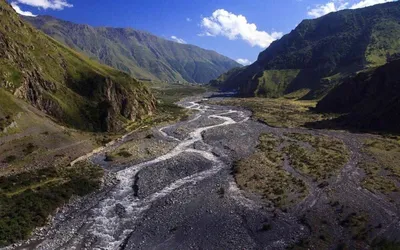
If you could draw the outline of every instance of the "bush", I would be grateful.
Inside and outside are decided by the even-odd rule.
[[[69,201],[73,195],[82,196],[94,191],[100,187],[100,182],[103,172],[101,168],[87,163],[79,163],[73,167],[61,169],[51,168],[38,170],[13,176],[0,178],[0,247],[11,244],[17,241],[27,239],[34,228],[43,226],[46,224],[48,216],[54,213],[56,209]],[[56,180],[49,183],[48,180]],[[44,185],[36,186],[41,183]]]
[[[12,163],[13,162],[18,158],[14,155],[9,155],[11,156],[7,156],[4,160],[3,163]]]
[[[132,156],[132,154],[126,151],[121,151],[118,153],[118,157],[119,156],[126,158],[130,158],[128,157]]]

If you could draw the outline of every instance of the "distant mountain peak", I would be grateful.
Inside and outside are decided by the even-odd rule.
[[[88,25],[76,24],[72,22],[62,20],[49,16],[38,16],[34,18],[26,17],[24,18],[36,27],[57,40],[68,45],[70,47],[77,50],[110,66],[126,72],[139,79],[146,79],[158,81],[202,83],[206,83],[232,68],[240,66],[236,61],[212,51],[203,49],[193,45],[177,43],[154,35],[145,31],[141,31],[131,28],[95,27]]]

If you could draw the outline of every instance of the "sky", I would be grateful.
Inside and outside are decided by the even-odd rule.
[[[31,16],[40,15],[49,15],[72,22],[94,26],[127,27],[147,31],[153,34],[175,42],[191,44],[207,49],[213,50],[221,54],[229,57],[244,65],[250,64],[256,60],[260,52],[264,50],[275,40],[290,32],[304,19],[317,18],[328,13],[345,9],[355,9],[396,0],[111,0],[11,0],[10,3],[19,14]]]

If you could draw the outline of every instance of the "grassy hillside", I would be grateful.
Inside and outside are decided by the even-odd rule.
[[[213,51],[205,50],[195,46],[177,43],[160,38],[149,33],[127,28],[92,27],[88,25],[75,24],[48,16],[40,16],[35,18],[29,17],[24,18],[36,27],[52,37],[78,51],[80,51],[92,58],[96,58],[103,63],[126,72],[139,79],[149,79],[162,81],[177,82],[206,83],[234,67],[240,66],[238,63]]]
[[[85,130],[100,131],[113,131],[121,129],[127,121],[139,119],[151,114],[154,109],[154,98],[145,86],[136,81],[126,74],[95,62],[62,45],[23,21],[6,2],[2,0],[0,4],[0,55],[0,86],[15,96],[25,100],[34,106],[66,125]],[[6,112],[7,107],[1,106],[1,112]],[[15,113],[8,115],[11,121]]]
[[[254,91],[255,96],[266,97],[277,97],[281,96],[290,83],[296,78],[300,70],[267,70],[260,73],[254,77],[253,81],[255,81],[257,85],[257,89]]]
[[[223,81],[213,82],[220,86],[230,86],[241,90],[242,95],[255,96],[261,91],[262,96],[270,96],[283,95],[301,89],[310,89],[309,98],[317,98],[323,95],[344,78],[352,75],[361,70],[371,67],[375,67],[386,63],[388,57],[400,51],[400,2],[392,2],[361,9],[340,11],[315,19],[302,21],[293,31],[271,44],[269,48],[262,52],[255,63],[245,68],[234,77]],[[282,74],[277,75],[275,70],[288,70],[298,72],[295,77]],[[264,77],[271,74],[275,77]]]
[[[316,108],[319,112],[341,113],[346,115],[337,120],[338,123],[355,128],[373,130],[382,130],[399,133],[400,129],[398,125],[400,121],[400,99],[399,95],[400,89],[400,75],[398,71],[400,67],[400,60],[395,60],[383,66],[373,69],[368,70],[359,74],[355,77],[347,79],[340,85],[334,89],[324,98],[319,102]]]

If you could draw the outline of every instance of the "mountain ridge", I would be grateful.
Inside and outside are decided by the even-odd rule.
[[[278,40],[274,41],[267,49],[260,53],[256,62],[241,70],[233,76],[211,82],[215,86],[227,86],[237,88],[242,95],[249,96],[276,97],[302,89],[312,90],[307,98],[319,98],[328,92],[334,85],[339,83],[341,79],[355,74],[359,71],[369,67],[382,66],[386,61],[387,56],[400,52],[400,2],[391,2],[361,9],[340,11],[328,14],[319,18],[303,20],[295,29]]]
[[[25,20],[52,37],[74,49],[83,53],[92,58],[98,59],[101,62],[110,66],[126,72],[139,79],[146,79],[158,81],[202,83],[206,83],[224,72],[236,67],[241,66],[237,62],[214,51],[203,49],[197,46],[188,44],[182,44],[161,38],[146,31],[142,31],[131,28],[117,28],[102,26],[96,27],[85,24],[76,24],[72,22],[59,19],[49,16],[38,16],[36,17],[24,17]]]
[[[90,60],[34,28],[22,20],[7,2],[0,0],[0,19],[2,24],[0,28],[0,88],[9,92],[14,96],[24,100],[63,124],[83,130],[96,131],[116,131],[122,129],[126,123],[140,119],[152,114],[155,109],[155,101],[154,97],[145,86],[126,74],[109,67]],[[7,119],[11,122],[17,114],[10,112]],[[6,108],[8,107],[0,107],[0,113]]]

